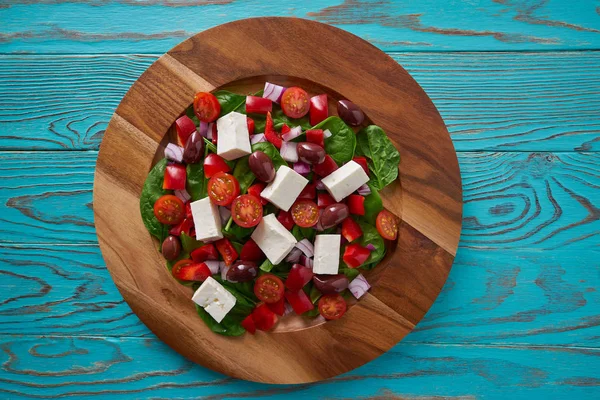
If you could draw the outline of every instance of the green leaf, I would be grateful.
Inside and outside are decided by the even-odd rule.
[[[274,104],[273,106],[273,110],[271,114],[273,122],[274,128],[280,131],[284,124],[288,125],[291,128],[297,126],[301,126],[303,130],[311,129],[311,126],[308,117],[298,118],[300,119],[294,119],[286,116],[283,112],[280,107]],[[265,131],[266,119],[266,115],[252,115],[251,117],[255,122],[255,133],[262,133]]]
[[[199,126],[200,122],[196,115],[195,114],[193,106],[193,104],[186,109],[186,114],[194,123],[197,127]]]
[[[154,203],[162,196],[173,192],[162,188],[167,160],[162,158],[151,170],[146,179],[140,198],[140,210],[143,222],[150,234],[154,236],[162,243],[168,234],[169,229],[158,221],[154,214]]]
[[[376,266],[376,265],[385,255],[386,251],[385,242],[374,226],[364,222],[358,221],[363,233],[363,235],[356,241],[363,246],[366,246],[371,243],[375,248],[375,250],[371,252],[370,256],[360,268],[366,269],[370,269]]]
[[[314,228],[304,228],[297,225],[293,225],[295,226],[292,229],[292,233],[296,239],[297,241],[301,241],[303,239],[308,239],[311,243],[314,242],[315,237],[317,232]]]
[[[186,188],[191,197],[191,201],[195,201],[207,197],[207,191],[206,187],[207,183],[207,180],[204,175],[203,164],[199,163],[200,164],[188,164],[186,168],[187,176]]]
[[[345,275],[351,281],[355,278],[361,273],[358,269],[349,268],[345,266],[345,263],[344,266],[339,268],[339,273],[341,273]],[[340,262],[343,263],[343,261]]]
[[[247,228],[241,227],[235,223],[231,216],[228,222],[222,229],[223,234],[228,238],[231,239],[242,241],[253,233],[254,228]],[[240,253],[238,250],[238,254]]]
[[[287,162],[282,158],[278,150],[272,143],[268,142],[260,142],[252,145],[252,151],[262,151],[270,157],[273,163],[276,171],[280,166],[288,166]]]
[[[244,107],[247,96],[238,94],[223,90],[220,90],[213,93],[216,97],[221,107],[220,117],[225,115],[233,111],[245,113],[245,108]],[[240,112],[241,108],[243,108]]]
[[[315,305],[322,295],[322,293],[313,285],[310,289],[309,295],[310,299],[313,304]]]
[[[211,330],[216,333],[226,336],[240,336],[245,333],[245,329],[240,325],[241,321],[242,320],[238,321],[239,318],[231,317],[231,313],[235,310],[232,309],[219,324],[216,320],[201,307],[196,305],[197,312],[200,317]],[[250,314],[248,313],[246,316]]]
[[[209,151],[215,154],[217,153],[217,148],[215,144],[210,140],[204,137],[203,139],[205,143],[205,158]]]
[[[269,203],[263,207],[263,217],[270,214],[274,214],[277,213],[278,209],[276,206],[271,203]]]
[[[201,241],[199,241],[183,232],[182,232],[180,236],[182,247],[184,253],[190,253],[194,250],[204,245]]]
[[[383,130],[374,124],[360,130],[356,137],[357,143],[356,154],[365,156],[367,158],[369,169],[375,177],[370,181],[374,187],[380,190],[394,181],[398,176],[398,168],[400,161],[400,155]]]
[[[365,197],[364,205],[365,209],[365,215],[360,218],[364,220],[372,225],[375,225],[376,219],[379,212],[383,210],[383,204],[380,196],[376,188],[369,184],[371,191],[369,195]]]
[[[339,166],[353,159],[356,146],[356,136],[353,130],[340,118],[336,116],[331,116],[326,119],[315,126],[311,129],[316,129],[329,130],[333,135],[325,140],[325,147],[326,153],[334,159]]]
[[[259,269],[266,272],[271,272],[274,266],[270,261],[269,259],[265,259],[265,261],[260,265]]]

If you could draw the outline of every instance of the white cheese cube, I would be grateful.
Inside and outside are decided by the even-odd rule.
[[[251,236],[258,246],[265,254],[272,264],[279,264],[295,246],[297,241],[293,235],[279,222],[274,214],[265,215],[257,226]]]
[[[246,116],[237,112],[231,112],[217,120],[217,130],[218,134],[217,149],[217,154],[227,160],[233,160],[251,153],[251,148]]]
[[[203,199],[198,200],[191,203],[191,210],[196,232],[196,239],[203,241],[212,241],[224,238],[221,229],[222,225],[217,205],[213,204],[208,197]]]
[[[215,319],[219,324],[231,309],[236,305],[236,297],[226,289],[212,277],[208,277],[197,290],[193,295],[192,300],[201,307]]]
[[[314,246],[314,253],[313,274],[322,274],[333,275],[338,274],[340,253],[341,235],[337,234],[325,234],[321,235],[316,235]]]
[[[265,187],[261,193],[261,197],[262,197],[284,211],[288,211],[307,184],[308,184],[308,180],[290,168],[285,166],[282,166],[277,170],[275,179]]]
[[[338,202],[354,192],[369,180],[368,176],[360,165],[354,161],[350,161],[321,180],[323,184],[334,199]]]

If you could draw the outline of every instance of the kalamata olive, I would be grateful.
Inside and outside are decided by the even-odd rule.
[[[326,152],[322,147],[317,144],[308,142],[300,142],[297,146],[297,150],[299,159],[304,162],[310,164],[318,164],[322,163],[325,159]]]
[[[272,161],[268,155],[261,151],[254,151],[249,157],[249,166],[251,170],[258,179],[266,183],[271,182],[275,178],[276,172]]]
[[[238,261],[233,264],[227,272],[227,280],[234,283],[245,282],[249,281],[255,278],[258,274],[258,268],[256,263],[247,261]]]
[[[323,228],[327,229],[337,225],[349,216],[349,210],[348,206],[342,203],[335,203],[326,207],[321,214],[320,221]]]
[[[364,114],[362,110],[358,106],[351,102],[347,100],[342,100],[338,102],[337,107],[338,114],[342,120],[352,126],[357,126],[363,123],[364,119]]]
[[[170,235],[163,241],[162,246],[162,253],[165,259],[170,260],[174,260],[178,258],[181,252],[181,245],[180,241],[178,237],[173,235]]]
[[[335,275],[313,275],[313,282],[316,288],[323,294],[330,294],[339,293],[346,289],[349,285],[349,281],[347,277],[343,274],[339,274]]]
[[[198,163],[201,159],[204,154],[204,140],[198,131],[194,131],[189,137],[185,145],[183,155],[183,161],[188,164]]]

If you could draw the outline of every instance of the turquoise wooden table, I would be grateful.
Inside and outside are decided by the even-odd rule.
[[[158,0],[44,0],[0,0],[0,398],[135,398],[280,399],[499,398],[600,398],[600,51],[600,3],[596,1],[522,0],[467,1],[319,0],[308,1]],[[97,150],[111,114],[130,85],[162,53],[194,33],[231,20],[262,15],[298,16],[328,23],[353,32],[387,52],[413,75],[434,101],[451,132],[460,163],[464,188],[463,234],[455,264],[442,294],[417,329],[389,353],[350,373],[325,382],[294,386],[271,386],[234,380],[190,363],[155,338],[123,301],[106,270],[97,243],[92,212],[92,185]]]

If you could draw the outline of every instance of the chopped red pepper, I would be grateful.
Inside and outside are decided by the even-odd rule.
[[[285,282],[285,286],[292,291],[297,291],[302,289],[313,277],[313,273],[311,269],[304,266],[300,264],[294,264],[291,269]]]
[[[262,205],[265,205],[269,202],[260,196],[260,195],[262,191],[266,186],[266,184],[261,182],[258,182],[248,188],[247,193],[252,195],[259,199],[260,199]]]
[[[362,265],[368,258],[370,254],[370,250],[367,248],[358,244],[350,244],[346,246],[346,248],[343,257],[343,259],[347,266],[351,268],[356,268]]]
[[[255,128],[255,123],[253,119],[249,117],[247,117],[247,125],[249,133],[249,135],[250,135],[254,134]]]
[[[229,266],[238,258],[238,254],[231,242],[226,238],[216,241],[215,244],[217,249],[221,255],[226,265]]]
[[[325,159],[321,164],[317,164],[313,166],[313,171],[318,175],[322,177],[328,176],[328,175],[339,168],[336,162],[329,155],[325,155]]]
[[[284,316],[283,315],[285,311],[285,299],[282,297],[280,300],[274,303],[267,303],[267,306],[271,311],[280,316]]]
[[[241,252],[240,259],[246,261],[261,262],[265,259],[265,255],[255,242],[250,238],[243,246]]]
[[[256,330],[256,326],[253,318],[253,314],[249,314],[240,324],[246,331],[252,334],[255,334]]]
[[[348,242],[352,242],[362,236],[363,232],[360,226],[357,222],[350,218],[346,218],[342,223],[342,229],[341,234]]]
[[[318,193],[317,198],[317,205],[319,209],[325,208],[326,207],[337,202],[335,200],[329,193]]]
[[[273,327],[277,321],[277,315],[270,310],[268,306],[264,303],[260,303],[254,310],[252,314],[256,329],[264,331],[267,331],[273,328]]]
[[[358,195],[350,195],[348,198],[347,203],[349,210],[351,214],[360,215],[365,215],[365,207],[364,205],[365,197]]]
[[[181,145],[185,146],[190,135],[196,130],[196,126],[192,120],[186,115],[184,115],[176,120],[175,123],[178,138]]]
[[[367,159],[363,156],[357,156],[352,159],[361,166],[367,175],[369,174],[368,164]]]
[[[172,164],[166,166],[163,184],[163,189],[172,190],[181,190],[185,189],[186,185],[186,168],[181,164]]]
[[[295,223],[292,217],[291,213],[283,210],[280,210],[277,216],[278,221],[288,230],[292,230],[292,229],[295,224]]]
[[[320,145],[321,147],[325,147],[324,142],[324,133],[322,129],[311,129],[306,131],[306,138],[308,142],[314,143]]]
[[[300,194],[299,193],[298,199],[308,199],[313,200],[316,196],[316,185],[313,183],[308,183],[304,188]]]
[[[270,142],[277,148],[280,149],[282,145],[283,140],[281,138],[281,134],[275,131],[273,124],[272,118],[270,113],[271,112],[267,113],[265,128],[265,138]]]
[[[194,262],[203,262],[207,260],[218,260],[218,253],[214,245],[215,244],[210,243],[202,246],[192,251],[190,255]]]
[[[315,308],[310,299],[307,295],[302,289],[298,291],[286,291],[285,296],[288,302],[292,307],[296,314],[300,315]]]

